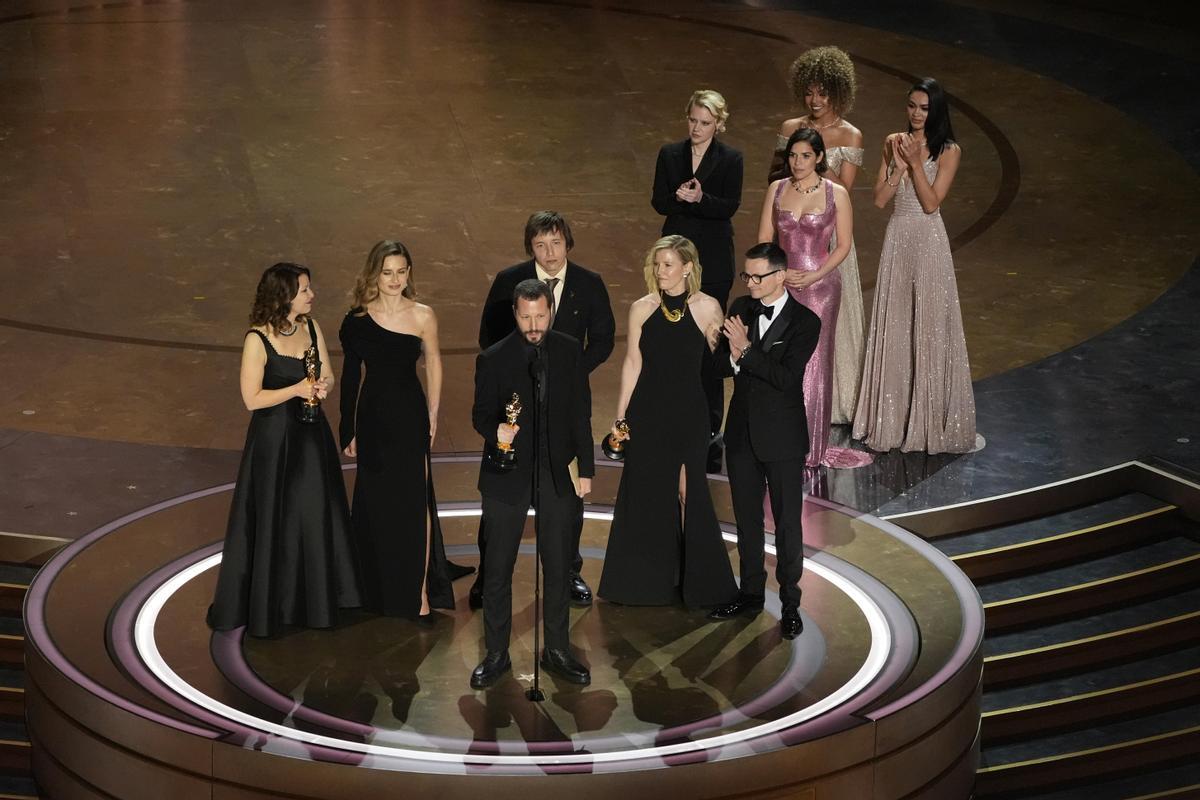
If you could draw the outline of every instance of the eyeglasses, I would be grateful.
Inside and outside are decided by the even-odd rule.
[[[739,277],[744,283],[748,285],[752,282],[756,285],[760,285],[765,278],[776,273],[786,271],[783,269],[776,269],[763,274],[751,274],[744,272],[739,273]]]

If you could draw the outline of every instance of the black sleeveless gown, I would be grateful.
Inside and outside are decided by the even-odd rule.
[[[657,309],[643,325],[639,342],[642,359],[641,371],[626,412],[630,432],[598,594],[608,601],[632,605],[671,605],[682,601],[689,607],[718,605],[732,600],[738,591],[715,514],[705,472],[709,438],[709,411],[701,380],[701,366],[710,355],[705,339],[686,306],[686,296],[665,299],[667,303],[684,309],[682,320],[672,323]],[[687,509],[681,531],[678,491],[680,468],[686,466]]]
[[[339,609],[359,607],[361,603],[345,488],[333,435],[322,411],[314,424],[299,422],[299,398],[252,412],[232,502],[215,597],[208,613],[208,623],[214,630],[231,630],[244,625],[249,636],[274,637],[287,624],[321,629],[336,625]],[[305,377],[304,360],[277,354],[267,337],[257,331],[248,332],[263,339],[267,354],[262,388],[277,389],[289,387]]]
[[[414,618],[419,614],[421,583],[426,579],[429,604],[432,608],[454,609],[453,589],[446,574],[446,560],[430,469],[430,432],[426,397],[415,370],[423,348],[419,336],[388,331],[367,315],[347,314],[339,333],[345,356],[342,378],[340,440],[343,449],[356,436],[358,467],[353,499],[352,519],[366,606],[377,613]],[[427,523],[429,531],[429,561],[427,578],[425,561]],[[366,379],[361,379],[362,365],[366,365]]]

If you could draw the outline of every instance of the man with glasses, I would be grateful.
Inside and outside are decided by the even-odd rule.
[[[798,585],[803,567],[802,517],[804,472],[808,443],[803,381],[808,360],[814,352],[820,332],[820,317],[790,297],[783,284],[788,256],[776,243],[759,243],[746,252],[744,270],[740,276],[750,292],[732,303],[715,361],[723,377],[734,376],[734,387],[725,427],[726,462],[737,529],[741,578],[739,595],[732,603],[713,609],[708,618],[718,620],[757,615],[764,607],[766,576],[764,561],[764,492],[768,492],[775,522],[776,570],[782,608],[781,633],[785,639],[794,639],[803,629],[799,611],[801,592]]]

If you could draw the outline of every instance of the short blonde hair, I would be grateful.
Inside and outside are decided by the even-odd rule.
[[[649,293],[656,294],[660,293],[656,272],[655,256],[663,250],[672,250],[685,264],[690,263],[694,266],[688,276],[687,285],[687,296],[699,293],[701,284],[701,265],[697,249],[692,241],[680,235],[670,235],[661,238],[655,242],[645,256],[644,265],[644,275]]]
[[[699,89],[692,94],[685,108],[685,115],[690,114],[692,107],[699,106],[710,112],[717,120],[716,128],[717,132],[724,132],[726,128],[725,124],[730,114],[726,100],[719,92],[709,89]]]

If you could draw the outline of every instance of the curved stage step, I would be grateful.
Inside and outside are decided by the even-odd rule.
[[[1180,766],[1200,763],[1200,538],[1200,483],[1175,469],[1135,462],[1078,479],[1002,497],[891,518],[929,537],[976,581],[985,604],[986,626],[981,766],[976,789],[978,797],[1075,798],[1187,797],[1200,795],[1198,777]]]

